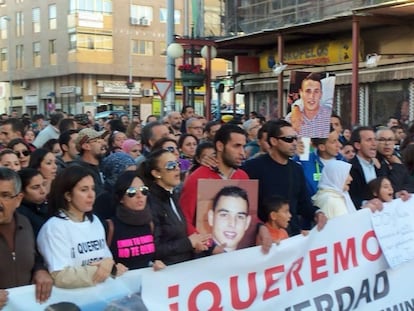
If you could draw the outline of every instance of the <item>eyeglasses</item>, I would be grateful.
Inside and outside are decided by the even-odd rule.
[[[168,146],[164,148],[165,150],[170,152],[173,153],[176,151],[177,151],[179,150],[175,147],[171,146]]]
[[[291,143],[299,138],[296,136],[286,136],[284,137],[276,137],[276,139],[279,139],[287,143]]]
[[[25,157],[30,155],[30,151],[28,150],[24,150],[22,151],[15,151],[15,152],[19,159],[20,158],[23,156]]]
[[[386,142],[390,143],[395,142],[395,139],[393,138],[383,138],[383,137],[376,140],[380,143],[386,143]]]
[[[137,188],[135,187],[130,187],[126,190],[125,194],[129,197],[131,198],[135,196],[139,190],[140,193],[145,196],[148,194],[149,190],[150,189],[146,186],[144,185]]]
[[[180,163],[176,161],[168,161],[165,166],[165,169],[169,171],[172,171],[176,169],[176,168],[180,168]]]
[[[18,193],[14,195],[13,195],[9,193],[0,193],[0,200],[7,201],[11,200],[17,197],[18,195]]]

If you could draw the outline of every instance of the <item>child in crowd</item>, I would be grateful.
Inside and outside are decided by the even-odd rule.
[[[383,202],[389,202],[393,200],[394,198],[394,189],[392,185],[390,180],[386,176],[382,176],[371,180],[368,184],[369,188],[375,198],[377,198]],[[403,191],[398,192],[397,197],[402,199],[404,201],[408,200],[411,196],[407,191],[403,190]]]
[[[292,215],[291,214],[289,208],[289,201],[279,196],[271,196],[264,204],[264,208],[267,216],[267,220],[265,225],[268,229],[274,243],[279,243],[280,241],[289,237],[286,230],[289,224]]]

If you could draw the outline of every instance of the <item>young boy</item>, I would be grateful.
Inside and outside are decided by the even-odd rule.
[[[291,218],[291,214],[289,210],[289,201],[279,196],[272,196],[265,202],[264,206],[267,218],[265,225],[268,229],[272,237],[273,242],[278,243],[283,239],[285,239],[289,237],[286,229],[288,226]]]

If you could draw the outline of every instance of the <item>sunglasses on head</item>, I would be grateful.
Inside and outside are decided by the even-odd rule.
[[[180,168],[180,163],[176,161],[168,161],[165,166],[165,169],[169,171],[172,171],[176,169],[176,168]]]
[[[21,151],[17,151],[15,152],[18,157],[19,158],[23,156],[25,157],[30,155],[30,152],[28,150],[25,150]]]
[[[165,150],[170,152],[173,153],[177,150],[178,150],[176,147],[172,146],[168,146],[164,148]]]
[[[279,139],[287,143],[291,143],[299,138],[296,136],[286,136],[284,137],[276,137],[276,139]]]
[[[141,194],[146,196],[148,194],[149,190],[147,186],[144,185],[137,188],[135,187],[129,187],[126,191],[126,195],[131,198],[135,196],[139,190],[141,193]]]

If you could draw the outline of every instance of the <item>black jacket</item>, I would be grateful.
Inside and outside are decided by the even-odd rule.
[[[354,204],[356,209],[360,209],[361,205],[364,200],[369,200],[373,198],[373,194],[371,192],[365,179],[365,176],[361,165],[356,155],[350,162],[352,165],[350,173],[353,179],[350,185],[349,193]],[[386,171],[382,165],[380,169],[375,168],[377,178],[381,176],[386,176]]]
[[[193,259],[193,249],[190,241],[187,235],[187,227],[183,213],[182,213],[178,203],[178,198],[176,193],[171,194],[170,192],[155,184],[153,184],[150,188],[147,200],[147,205],[150,209],[152,214],[154,225],[154,235],[156,252],[155,259],[161,260],[168,265],[177,263]],[[173,200],[181,219],[179,219],[173,210],[170,203],[170,196]]]

